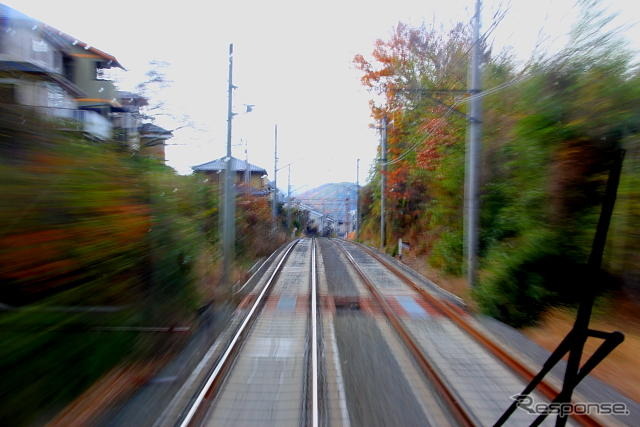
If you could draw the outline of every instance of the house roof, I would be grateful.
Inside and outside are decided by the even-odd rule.
[[[248,165],[249,171],[259,173],[265,174],[268,172],[263,168],[252,164],[240,159],[231,156],[231,170],[235,172],[242,171],[246,171]],[[226,167],[225,162],[226,156],[200,165],[192,166],[192,170],[197,171],[223,171]]]
[[[43,23],[42,25],[46,34],[63,49],[65,48],[70,49],[75,46],[75,47],[80,48],[106,60],[109,67],[117,67],[126,70],[115,57],[86,43],[79,40],[74,37]]]
[[[3,4],[0,4],[0,20],[6,20],[16,22],[21,22],[27,25],[33,25],[33,29],[41,28],[44,34],[53,42],[63,47],[71,48],[73,46],[81,48],[98,56],[106,60],[110,66],[118,67],[124,70],[124,68],[115,57],[109,54],[87,44],[49,25],[39,21]]]
[[[116,92],[119,103],[125,107],[140,107],[148,105],[148,99],[143,96],[139,94],[127,91],[120,91],[120,90]]]
[[[36,21],[23,13],[3,4],[0,4],[0,18],[7,19],[13,21],[17,21],[34,22]]]
[[[74,96],[86,96],[85,92],[80,88],[71,82],[61,76],[35,64],[29,62],[15,61],[0,61],[0,71],[13,72],[19,72],[42,76],[45,79],[54,82],[65,89]]]
[[[309,213],[314,215],[320,217],[324,216],[324,214],[310,206],[303,203],[299,203],[298,208],[301,210],[309,212]]]
[[[155,125],[151,123],[143,123],[139,128],[139,132],[142,134],[150,134],[171,135],[172,131],[163,128],[159,126]]]

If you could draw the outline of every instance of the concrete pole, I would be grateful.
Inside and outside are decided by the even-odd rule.
[[[385,241],[385,204],[386,182],[387,142],[387,118],[385,114],[382,120],[381,141],[381,162],[380,166],[381,184],[380,207],[380,249],[384,251]]]
[[[227,145],[225,166],[224,185],[223,227],[223,284],[230,287],[231,283],[230,273],[233,261],[235,246],[234,238],[235,230],[234,204],[235,200],[232,165],[232,122],[234,114],[232,111],[233,83],[232,77],[233,73],[233,44],[229,44],[229,64],[228,87],[228,107],[227,130]]]
[[[278,169],[277,168],[277,163],[278,159],[277,152],[278,134],[277,123],[274,129],[274,179],[273,181],[274,185],[272,203],[272,215],[274,222],[277,220],[277,173]],[[274,224],[277,230],[277,223]]]
[[[245,190],[247,194],[250,194],[251,182],[251,178],[249,162],[248,149],[248,143],[245,139],[245,172],[244,176]]]
[[[476,0],[473,28],[473,43],[471,55],[469,78],[470,78],[470,91],[473,97],[470,103],[468,126],[468,140],[466,153],[465,188],[466,219],[465,224],[465,246],[467,262],[467,279],[470,287],[476,286],[479,230],[478,231],[479,215],[479,202],[478,198],[479,188],[479,163],[481,148],[481,97],[476,97],[481,91],[481,72],[480,68],[481,62],[480,22],[481,0]]]
[[[350,199],[347,195],[347,197],[345,200],[345,221],[344,221],[346,233],[345,234],[345,238],[348,239],[350,230],[350,226],[349,207],[349,203]]]
[[[358,157],[356,164],[356,219],[355,217],[356,240],[359,240],[360,228],[360,211],[359,188],[359,168],[360,160]]]
[[[326,217],[325,203],[326,202],[322,201],[322,208],[321,227],[321,233],[320,231],[321,236],[324,235],[325,227],[325,215]]]
[[[291,233],[292,228],[291,213],[291,180],[290,182],[291,174],[291,164],[289,164],[288,166],[288,170],[287,203],[287,233]]]

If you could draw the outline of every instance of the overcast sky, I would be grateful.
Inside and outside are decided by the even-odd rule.
[[[376,155],[378,135],[370,128],[368,96],[351,61],[356,53],[369,55],[377,38],[388,39],[394,25],[400,21],[416,25],[425,22],[449,27],[456,22],[470,22],[474,0],[419,1],[399,0],[390,1],[328,0],[320,2],[290,1],[191,1],[169,2],[138,0],[89,1],[85,0],[18,0],[4,3],[115,56],[128,71],[120,76],[121,89],[129,90],[142,80],[151,60],[168,61],[167,76],[173,83],[161,93],[168,111],[177,116],[188,115],[196,127],[178,130],[167,150],[168,164],[181,173],[188,173],[191,166],[221,157],[226,151],[226,131],[228,44],[234,42],[234,84],[239,87],[234,94],[235,111],[239,113],[233,121],[234,156],[244,158],[243,140],[247,143],[250,162],[266,168],[273,179],[273,126],[278,123],[280,166],[292,162],[292,188],[302,191],[327,182],[355,181],[356,158],[361,158],[361,182],[365,180]],[[558,48],[566,41],[565,36],[576,16],[572,0],[485,0],[482,19],[485,30],[497,8],[509,6],[509,13],[494,33],[495,49],[511,46],[518,57],[524,60],[530,56],[542,29],[549,38],[548,49]],[[639,8],[637,0],[609,0],[604,2],[612,12],[622,11],[617,24],[635,25],[624,32],[634,48],[640,47]],[[286,187],[286,169],[278,174],[280,189]],[[243,104],[256,104],[253,112],[245,115]],[[161,118],[155,123],[170,128],[175,124]]]

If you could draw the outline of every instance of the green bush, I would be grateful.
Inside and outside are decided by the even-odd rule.
[[[461,230],[454,230],[441,233],[439,238],[434,245],[429,256],[429,261],[432,266],[439,269],[448,274],[454,275],[458,275],[462,274],[463,256],[463,235]]]
[[[111,368],[124,360],[157,357],[173,342],[174,336],[137,332],[135,326],[169,326],[191,322],[200,302],[197,287],[202,278],[194,267],[195,258],[213,246],[211,234],[218,230],[208,223],[216,200],[192,177],[183,177],[156,161],[137,156],[114,142],[99,143],[87,140],[78,134],[59,131],[57,124],[44,121],[26,110],[15,108],[0,110],[0,180],[3,189],[0,201],[0,292],[0,302],[9,307],[0,311],[0,425],[20,425],[32,423],[43,414],[59,409]],[[120,327],[135,327],[124,332]]]

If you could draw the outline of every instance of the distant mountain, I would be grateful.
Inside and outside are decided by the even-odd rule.
[[[350,211],[356,210],[356,198],[357,186],[353,183],[343,182],[341,183],[334,183],[324,184],[315,188],[295,195],[294,199],[312,207],[316,210],[332,216],[339,221],[345,219],[345,206]]]

